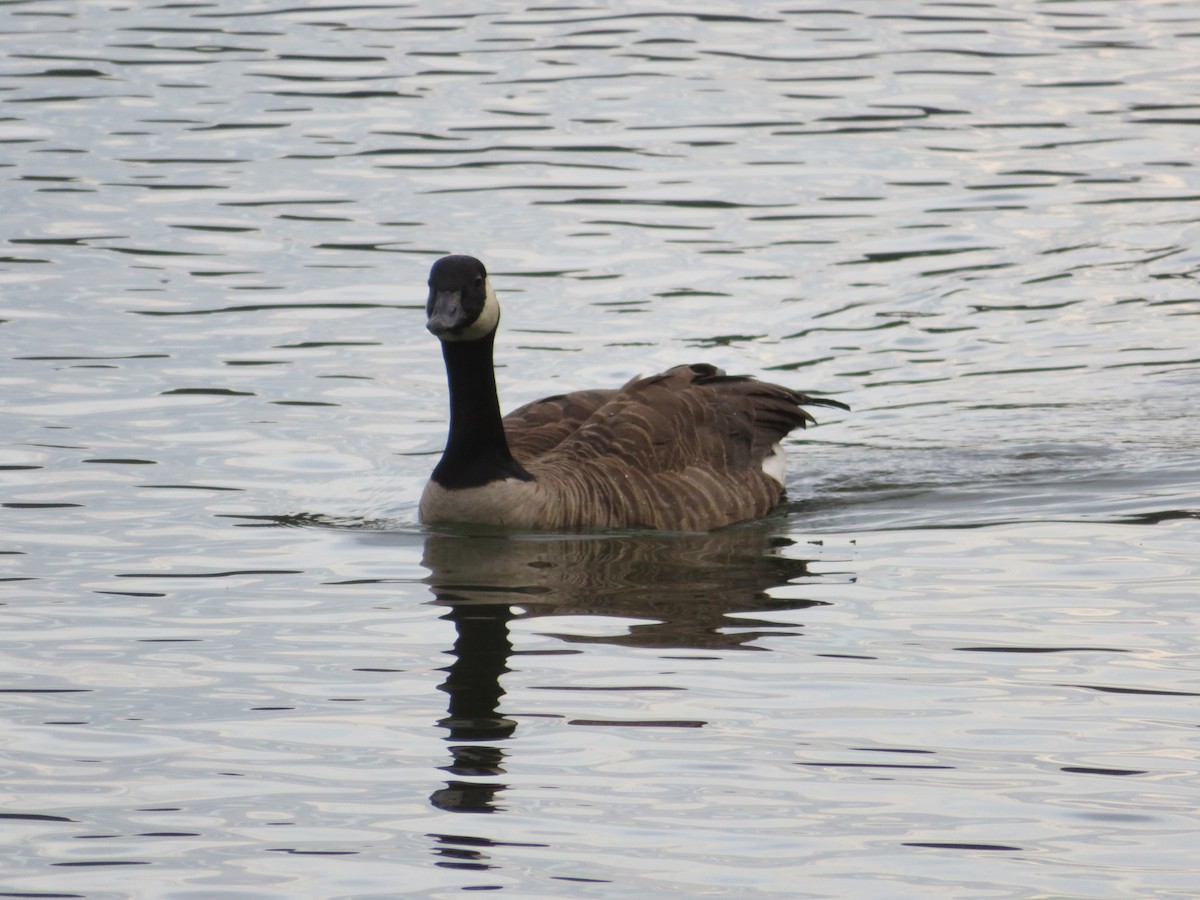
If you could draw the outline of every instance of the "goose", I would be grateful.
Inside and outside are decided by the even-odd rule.
[[[493,363],[494,342],[500,318],[500,307],[483,263],[471,256],[450,254],[433,263],[428,282],[427,330],[440,340],[448,382],[450,414],[447,444],[419,500],[419,517],[425,524],[468,523],[524,530],[568,532],[597,529],[645,529],[699,533],[765,516],[783,501],[785,458],[779,442],[792,430],[815,422],[803,404],[849,409],[846,404],[724,371],[708,364],[679,365],[649,377],[637,377],[618,388],[576,391],[531,402],[501,417]]]

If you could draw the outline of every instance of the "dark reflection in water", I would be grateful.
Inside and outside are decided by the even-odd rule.
[[[438,601],[452,604],[446,618],[453,622],[457,636],[451,654],[455,661],[445,670],[448,674],[440,689],[449,695],[447,716],[437,723],[448,730],[452,762],[442,768],[456,776],[497,776],[503,773],[504,752],[492,743],[508,739],[516,731],[516,722],[498,713],[503,691],[499,678],[509,670],[507,664],[512,648],[507,625],[516,614],[507,604],[457,604],[453,598]],[[463,812],[493,812],[495,796],[505,788],[504,784],[452,780],[431,795],[431,803],[438,808]]]
[[[440,689],[449,695],[447,715],[437,723],[448,732],[452,762],[443,768],[455,776],[495,778],[503,775],[505,752],[498,744],[513,737],[518,724],[499,710],[504,693],[501,682],[513,650],[508,624],[518,617],[595,616],[644,620],[619,636],[591,637],[555,635],[568,642],[600,642],[677,649],[726,650],[746,647],[768,627],[774,635],[780,623],[745,614],[825,605],[819,600],[772,598],[770,589],[812,577],[808,561],[783,555],[795,542],[757,526],[709,534],[553,537],[460,531],[428,535],[422,563],[431,571],[427,583],[455,627],[454,660]],[[431,803],[438,808],[462,812],[493,812],[504,783],[455,780],[433,793]],[[705,723],[652,723],[699,727]],[[795,633],[795,624],[786,623],[787,633]]]

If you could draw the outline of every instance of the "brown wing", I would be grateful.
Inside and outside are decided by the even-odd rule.
[[[556,445],[550,457],[576,460],[622,458],[649,472],[672,471],[698,465],[719,469],[759,466],[774,445],[793,429],[815,421],[801,403],[828,403],[781,386],[758,381],[748,376],[729,376],[709,365],[677,366],[658,375],[633,380],[617,391],[609,392],[607,400]]]
[[[553,396],[526,404],[504,416],[503,423],[511,452],[523,465],[548,452],[573,433],[605,403],[620,392],[615,389],[605,390],[588,390]]]
[[[571,433],[526,467],[554,498],[554,510],[547,510],[549,527],[575,527],[581,524],[685,530],[706,530],[766,515],[782,498],[782,486],[763,471],[762,462],[789,431],[814,420],[799,404],[807,402],[841,406],[835,401],[816,400],[781,386],[759,382],[747,376],[728,376],[710,365],[679,366],[660,374],[628,383],[601,405]]]

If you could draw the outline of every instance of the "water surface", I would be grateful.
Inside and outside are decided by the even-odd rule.
[[[493,4],[449,12],[437,4],[9,4],[0,11],[0,192],[0,369],[3,718],[0,895],[90,897],[434,897],[487,888],[528,896],[1193,896],[1197,887],[1197,585],[1200,180],[1196,167],[1200,4],[1192,3],[820,4]],[[791,442],[790,504],[768,520],[711,535],[536,536],[422,529],[415,502],[445,438],[444,375],[422,314],[427,266],[445,251],[481,256],[506,306],[498,350],[503,406],[699,359],[851,402]]]

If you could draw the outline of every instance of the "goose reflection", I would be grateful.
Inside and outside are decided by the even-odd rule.
[[[425,540],[423,562],[435,604],[445,606],[457,633],[441,690],[448,694],[448,714],[437,723],[446,730],[452,759],[444,769],[456,777],[431,796],[432,805],[450,811],[483,813],[495,811],[504,783],[474,779],[500,779],[505,772],[503,743],[514,736],[518,723],[501,712],[502,682],[512,650],[508,623],[517,618],[548,619],[557,616],[615,617],[639,621],[622,634],[602,637],[554,634],[565,642],[597,642],[674,649],[725,650],[745,647],[763,633],[779,634],[781,625],[763,616],[771,610],[793,610],[824,604],[820,601],[772,597],[770,589],[811,577],[808,561],[787,555],[796,543],[759,526],[704,534],[558,537],[461,530],[429,534]],[[787,633],[795,633],[797,625],[786,622]]]

